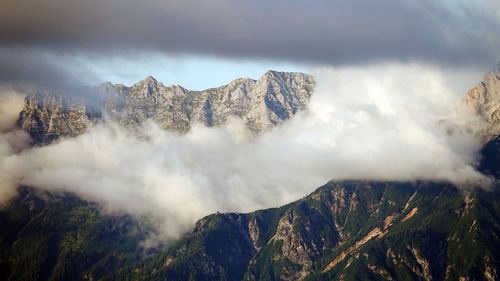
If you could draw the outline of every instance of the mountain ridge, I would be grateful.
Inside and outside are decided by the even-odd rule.
[[[150,76],[129,87],[122,84],[103,83],[97,89],[104,98],[100,109],[96,110],[82,101],[69,96],[55,95],[46,91],[38,91],[26,98],[24,107],[16,126],[28,132],[35,142],[47,143],[64,136],[72,137],[83,133],[93,123],[102,119],[105,113],[113,120],[131,131],[147,119],[151,119],[164,129],[185,132],[189,130],[193,122],[198,122],[208,126],[222,126],[229,116],[235,116],[243,120],[249,129],[257,133],[265,131],[289,119],[297,112],[305,108],[314,88],[314,81],[311,75],[295,72],[285,72],[269,71],[257,80],[246,78],[236,79],[225,85],[200,91],[191,91],[177,85],[165,86]]]
[[[465,104],[471,108],[476,115],[486,121],[487,126],[484,133],[487,139],[491,139],[500,133],[500,63],[496,68],[485,75],[482,81],[477,84],[471,89],[469,90],[462,100]]]
[[[209,215],[199,220],[192,231],[168,249],[133,268],[123,268],[118,273],[118,279],[131,280],[165,280],[351,280],[498,280],[500,269],[500,239],[500,188],[497,183],[492,189],[485,188],[459,189],[450,183],[433,181],[400,182],[394,181],[349,180],[339,181],[332,180],[303,198],[281,207],[260,210],[248,213],[219,213]],[[482,158],[478,168],[484,173],[499,179],[500,171],[500,136],[486,144],[481,152]]]
[[[480,190],[465,192],[450,185],[430,182],[404,183],[400,182],[332,181],[304,198],[285,206],[243,214],[236,213],[212,214],[198,221],[193,231],[163,253],[130,269],[122,269],[118,279],[131,280],[238,280],[457,280],[497,280],[499,266],[498,241],[495,237],[498,232],[499,190],[488,192]],[[483,205],[495,207],[484,214]],[[470,252],[471,247],[481,249]],[[460,250],[466,246],[468,250]]]

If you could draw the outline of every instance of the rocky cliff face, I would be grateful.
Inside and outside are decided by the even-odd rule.
[[[27,131],[36,141],[47,142],[62,136],[74,136],[82,133],[95,121],[101,119],[104,112],[126,128],[133,130],[138,125],[148,119],[153,119],[161,128],[183,132],[187,132],[195,121],[208,126],[219,126],[225,123],[229,115],[241,118],[250,129],[256,132],[262,132],[286,120],[305,107],[314,87],[314,82],[311,76],[306,74],[269,71],[258,80],[246,79],[237,79],[224,86],[202,91],[191,91],[179,86],[165,86],[150,76],[130,87],[108,83],[102,85],[97,89],[103,97],[103,112],[94,111],[86,104],[67,97],[54,95],[47,93],[37,93],[27,98],[18,122],[19,126]]]
[[[63,136],[68,136],[73,137],[82,134],[88,127],[91,123],[96,121],[101,118],[101,113],[88,107],[82,102],[77,100],[73,97],[58,95],[54,95],[49,92],[40,91],[25,99],[25,104],[17,122],[17,126],[26,131],[32,138],[35,143],[46,143]]]
[[[473,111],[486,122],[488,127],[486,129],[487,138],[492,138],[500,133],[500,64],[497,69],[487,74],[483,80],[470,90],[464,98],[464,103],[472,108]]]

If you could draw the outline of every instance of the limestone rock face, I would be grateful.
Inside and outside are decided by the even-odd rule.
[[[92,110],[83,103],[71,97],[60,95],[54,95],[48,92],[37,92],[37,93],[25,99],[25,104],[16,125],[26,131],[31,137],[34,143],[46,143],[63,136],[68,136],[72,137],[82,134],[88,127],[93,122],[101,118],[101,112]]]
[[[236,116],[242,119],[250,129],[259,132],[264,131],[288,119],[298,111],[304,108],[311,94],[314,84],[311,76],[299,73],[289,73],[269,71],[256,81],[251,79],[238,79],[231,82],[227,85],[202,91],[191,91],[179,86],[165,86],[151,77],[137,83],[131,87],[126,87],[119,85],[112,86],[110,90],[114,90],[120,98],[118,103],[114,100],[106,104],[106,108],[122,125],[129,127],[150,118],[159,124],[162,128],[184,132],[189,130],[193,122],[201,123],[207,126],[219,126],[225,123],[229,116]]]
[[[305,107],[311,95],[314,85],[313,77],[306,74],[269,71],[257,80],[241,78],[235,80],[224,86],[201,91],[191,91],[179,86],[165,86],[151,76],[129,87],[119,84],[103,83],[97,89],[103,100],[100,112],[93,110],[84,102],[78,102],[68,97],[46,93],[37,93],[26,98],[25,105],[17,124],[29,133],[35,141],[48,142],[62,136],[74,136],[84,132],[90,123],[100,119],[105,114],[126,128],[132,130],[147,119],[151,119],[165,129],[181,132],[187,132],[195,122],[210,126],[219,126],[225,123],[229,116],[240,117],[253,132],[262,132],[288,119]]]
[[[470,90],[464,98],[464,103],[472,108],[472,110],[488,124],[487,132],[488,138],[492,138],[500,133],[500,64],[496,70],[487,74],[483,80]]]

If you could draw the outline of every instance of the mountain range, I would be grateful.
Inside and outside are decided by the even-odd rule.
[[[97,101],[90,104],[83,100],[67,95],[56,95],[49,91],[39,91],[26,98],[24,107],[20,114],[18,126],[27,132],[36,143],[46,143],[63,136],[76,136],[83,133],[93,123],[98,122],[106,117],[133,131],[135,127],[148,119],[155,121],[161,128],[181,132],[187,132],[193,123],[197,122],[209,126],[221,126],[230,115],[241,118],[248,128],[255,132],[263,132],[293,116],[299,110],[304,109],[311,95],[314,85],[313,77],[306,74],[269,71],[257,80],[243,78],[232,81],[227,85],[202,91],[191,91],[179,86],[165,86],[151,76],[129,87],[119,84],[105,83],[94,89]]]
[[[500,189],[496,184],[488,188],[458,187],[446,182],[419,181],[415,182],[339,181],[332,180],[305,197],[281,207],[246,213],[216,213],[200,219],[191,231],[175,242],[149,249],[141,248],[141,242],[152,230],[151,224],[126,215],[114,216],[101,212],[97,204],[82,200],[70,194],[52,193],[25,186],[19,187],[19,195],[5,208],[0,211],[0,274],[7,280],[464,280],[500,280]],[[231,114],[238,116],[256,133],[263,132],[283,122],[305,107],[314,87],[314,80],[310,75],[270,71],[258,80],[238,79],[222,87],[196,92],[177,86],[167,87],[150,77],[130,87],[106,83],[99,87],[99,93],[111,98],[103,99],[103,112],[72,98],[41,92],[27,98],[17,124],[33,138],[35,145],[43,145],[62,137],[72,137],[83,133],[93,123],[109,117],[130,130],[150,117],[163,128],[185,133],[194,122],[216,127],[223,124]],[[482,157],[477,169],[498,180],[500,176],[500,121],[500,71],[492,71],[462,99],[488,124],[488,141],[481,151]]]

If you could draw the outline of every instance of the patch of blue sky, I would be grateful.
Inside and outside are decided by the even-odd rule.
[[[307,65],[268,60],[230,59],[217,57],[196,55],[178,55],[152,54],[141,54],[133,56],[96,57],[82,57],[72,60],[80,65],[81,72],[92,73],[93,83],[99,83],[109,81],[113,83],[121,83],[129,86],[143,79],[148,76],[152,76],[165,85],[180,85],[191,90],[201,90],[226,84],[232,80],[243,77],[257,79],[269,70],[309,73],[311,68]]]

